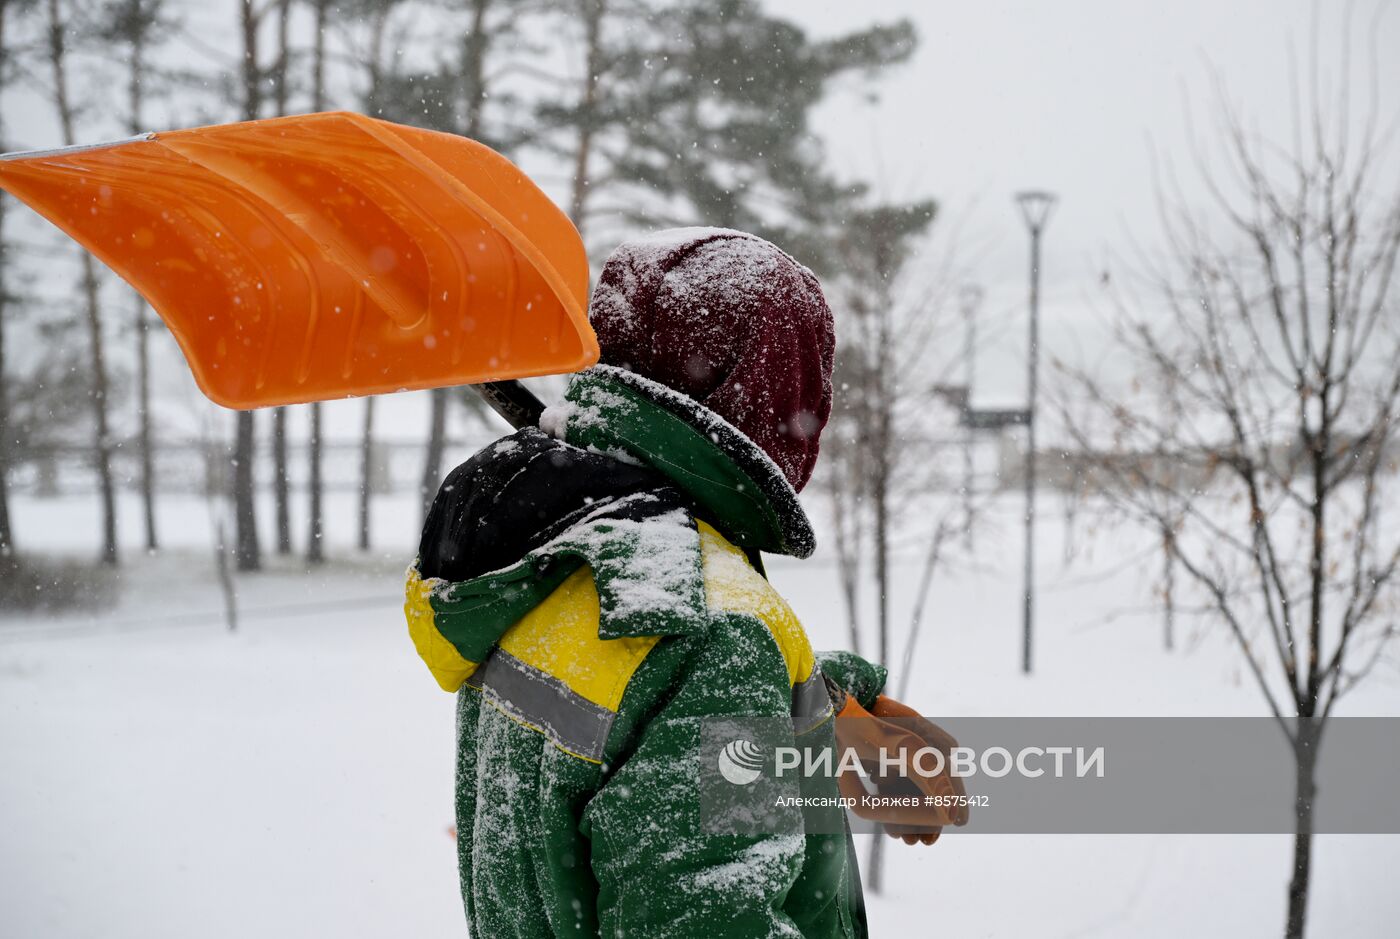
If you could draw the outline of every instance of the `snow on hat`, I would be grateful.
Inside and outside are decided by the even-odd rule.
[[[590,301],[589,317],[599,339],[602,363],[621,367],[682,392],[721,416],[764,450],[799,491],[810,478],[817,457],[819,437],[831,411],[834,346],[834,320],[815,275],[770,242],[747,233],[719,228],[678,228],[622,244],[609,256]]]

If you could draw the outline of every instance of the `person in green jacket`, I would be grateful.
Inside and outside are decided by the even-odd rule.
[[[833,318],[815,276],[775,246],[752,235],[721,229],[677,229],[621,246],[607,261],[589,307],[603,363],[571,378],[563,403],[547,409],[539,423],[493,443],[448,475],[431,509],[407,584],[406,614],[413,643],[441,687],[458,697],[457,824],[462,894],[472,935],[488,939],[563,937],[863,937],[868,932],[850,833],[707,833],[699,800],[701,727],[722,717],[783,719],[796,745],[831,746],[833,700],[848,695],[870,708],[884,685],[885,671],[848,653],[815,654],[800,622],[764,576],[761,553],[810,556],[816,542],[796,494],[810,477],[831,406]],[[836,795],[835,783],[818,780],[820,794]]]

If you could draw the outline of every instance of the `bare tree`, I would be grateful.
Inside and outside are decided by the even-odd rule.
[[[917,241],[932,222],[935,209],[931,202],[907,205],[881,206],[858,212],[849,219],[840,249],[846,272],[840,283],[844,345],[838,353],[842,399],[838,404],[838,418],[845,417],[853,434],[843,454],[856,465],[836,469],[837,477],[862,488],[857,491],[869,514],[869,531],[874,552],[873,573],[877,595],[875,645],[877,662],[889,662],[889,563],[894,492],[893,479],[897,463],[896,410],[907,402],[908,380],[918,365],[908,354],[913,331],[926,335],[926,329],[913,327],[926,311],[917,302],[913,307],[896,294]],[[922,389],[913,388],[931,393],[932,381]]]
[[[853,649],[872,649],[875,662],[894,667],[901,689],[907,687],[934,577],[943,567],[951,539],[969,525],[974,503],[962,495],[962,467],[941,454],[967,445],[957,421],[966,407],[966,393],[951,393],[946,380],[962,371],[962,347],[934,341],[951,333],[956,306],[957,253],[936,245],[934,269],[916,277],[912,263],[935,216],[932,201],[869,207],[846,214],[836,243],[841,273],[830,279],[838,313],[837,393],[821,478],[831,500],[838,568]],[[891,607],[894,555],[899,548],[921,549],[922,559],[913,608],[896,664],[897,637]],[[873,841],[866,876],[872,891],[881,890],[883,875],[883,839]],[[873,592],[873,636],[863,631],[861,584],[868,575]]]
[[[90,253],[82,250],[80,283],[88,331],[91,380],[90,395],[94,421],[93,457],[98,479],[102,513],[102,561],[114,566],[118,560],[116,506],[111,456],[112,444],[109,422],[109,389],[100,301],[100,287],[95,260]],[[52,99],[66,146],[76,144],[77,113],[69,88],[69,59],[68,36],[72,26],[69,9],[59,0],[46,0],[47,28],[46,56],[50,70]]]
[[[927,513],[928,522],[927,539],[913,606],[897,673],[897,695],[901,701],[907,696],[914,671],[915,656],[925,623],[929,596],[936,575],[942,568],[947,558],[946,551],[954,535],[965,535],[976,514],[975,502],[960,497],[956,504],[946,499],[942,505],[933,505]]]
[[[819,478],[829,497],[838,573],[841,587],[850,649],[859,654],[862,649],[861,583],[868,523],[863,496],[866,480],[864,451],[860,440],[858,408],[843,408],[846,393],[851,386],[845,379],[842,356],[836,375],[838,403],[832,424],[825,433],[823,450],[825,470]]]
[[[1285,935],[1304,936],[1309,892],[1316,765],[1328,720],[1339,701],[1371,672],[1395,632],[1394,605],[1400,541],[1393,514],[1397,410],[1400,406],[1400,300],[1394,283],[1400,247],[1400,186],[1375,105],[1354,124],[1346,82],[1331,101],[1314,84],[1306,106],[1299,104],[1292,140],[1282,144],[1259,137],[1219,90],[1216,146],[1197,150],[1192,161],[1210,196],[1207,208],[1193,209],[1170,172],[1158,186],[1164,256],[1142,262],[1157,303],[1115,302],[1116,338],[1136,377],[1127,387],[1063,366],[1073,393],[1093,404],[1093,422],[1060,408],[1067,428],[1114,503],[1151,527],[1219,622],[1233,637],[1270,712],[1295,756],[1295,833]]]

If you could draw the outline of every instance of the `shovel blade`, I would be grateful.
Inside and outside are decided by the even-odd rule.
[[[172,330],[203,393],[222,406],[242,409],[577,371],[596,362],[599,348],[586,317],[588,274],[585,250],[574,226],[535,184],[503,156],[467,138],[388,123],[350,113],[330,112],[153,134],[105,145],[9,155],[0,162],[0,185],[78,241],[140,292]]]

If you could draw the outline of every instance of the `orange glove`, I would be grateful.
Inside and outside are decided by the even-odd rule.
[[[962,778],[951,774],[951,751],[959,745],[955,738],[908,706],[890,697],[879,695],[870,711],[874,717],[897,720],[899,725],[913,732],[923,740],[923,745],[938,750],[944,758],[943,771],[932,780],[941,794],[953,797],[953,803],[944,809],[948,822],[958,827],[965,826],[970,819],[970,806],[966,801],[966,791]],[[936,841],[941,831],[925,832],[903,832],[891,827],[887,832],[893,837],[901,837],[907,845],[919,842],[930,845]]]
[[[885,826],[887,834],[911,844],[934,844],[945,825],[966,825],[970,814],[969,806],[958,802],[967,795],[962,780],[949,773],[951,750],[958,745],[954,738],[907,706],[889,697],[880,695],[869,712],[853,696],[847,694],[836,724],[838,745],[844,750],[853,750],[873,776],[877,795],[886,796],[936,797],[943,804],[855,808],[856,814]],[[905,776],[879,776],[880,752],[893,755],[904,751],[905,764],[912,766],[915,752],[930,747],[942,753],[945,761],[942,770],[937,776],[925,776],[915,773]],[[848,774],[838,776],[838,785],[843,795],[858,800],[867,793],[860,781]]]

